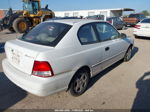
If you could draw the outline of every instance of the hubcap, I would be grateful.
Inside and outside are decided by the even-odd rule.
[[[19,25],[19,30],[24,31],[27,29],[27,26],[25,22],[20,22]]]
[[[128,61],[131,57],[131,49],[129,49],[127,53],[127,59]]]
[[[80,77],[77,78],[74,85],[74,89],[76,93],[78,93],[82,91],[86,88],[87,84],[87,82],[88,78],[86,74],[81,74]]]

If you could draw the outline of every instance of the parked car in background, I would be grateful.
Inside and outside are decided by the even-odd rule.
[[[119,29],[124,29],[125,27],[125,23],[118,17],[109,17],[111,18],[107,18],[107,22],[108,22],[113,25],[116,29],[121,30]]]
[[[131,14],[127,17],[123,18],[124,23],[125,21],[126,26],[130,25],[131,26],[135,26],[137,23],[146,18],[147,17],[143,14],[138,13],[136,14]]]
[[[134,32],[135,38],[142,37],[150,37],[150,18],[147,18],[143,20],[136,25],[135,24]]]
[[[82,18],[74,17],[63,17],[60,19],[80,19]]]
[[[106,22],[102,22],[97,20],[86,20],[79,19],[71,20],[65,19],[67,20],[57,20],[47,21],[40,24],[24,35],[15,40],[11,40],[5,43],[5,49],[7,58],[2,61],[3,70],[6,75],[10,80],[23,89],[29,92],[39,96],[44,96],[64,90],[69,90],[73,96],[78,96],[84,93],[87,89],[90,78],[94,76],[109,66],[122,59],[125,61],[129,61],[131,58],[131,53],[134,45],[134,41],[132,38],[128,38],[125,34],[121,34],[110,24]]]
[[[87,19],[100,20],[105,20],[105,16],[103,15],[95,15],[93,16],[89,16],[85,18]]]
[[[82,18],[74,17],[54,17],[56,18],[47,19],[47,21],[51,20],[55,20],[66,19],[80,19]]]

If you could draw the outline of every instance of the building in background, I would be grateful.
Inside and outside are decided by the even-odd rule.
[[[4,18],[7,13],[9,9],[0,9],[0,20],[1,18],[2,20],[3,16]],[[18,10],[13,10],[13,12],[17,11]]]
[[[0,9],[0,19],[2,19],[6,14],[8,10],[2,9]]]
[[[84,17],[96,15],[104,15],[104,17],[119,17],[123,16],[123,12],[128,11],[135,11],[134,9],[128,8],[118,8],[116,9],[104,9],[90,10],[83,10],[69,11],[55,11],[55,16],[58,17]],[[6,14],[8,10],[9,9],[5,10],[6,9],[0,9],[0,19],[2,19]],[[18,10],[13,10],[14,12]]]
[[[84,17],[98,15],[104,15],[106,17],[119,17],[123,16],[123,12],[126,11],[136,11],[134,9],[128,8],[119,8],[117,9],[104,9],[90,10],[83,10],[69,11],[55,11],[56,18],[57,17]]]

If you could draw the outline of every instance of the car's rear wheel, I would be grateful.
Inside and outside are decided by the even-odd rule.
[[[132,58],[132,47],[129,47],[129,48],[126,53],[124,57],[124,61],[127,62]]]
[[[79,70],[74,77],[71,82],[69,90],[71,95],[74,96],[79,96],[83,94],[86,90],[87,89],[90,78],[90,74],[88,70],[84,69],[80,70]]]
[[[125,24],[122,28],[122,30],[125,30],[126,28]]]

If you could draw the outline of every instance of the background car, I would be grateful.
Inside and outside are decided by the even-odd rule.
[[[85,18],[87,19],[100,20],[105,20],[105,19],[104,15],[95,15],[93,16],[89,16]]]
[[[60,19],[80,19],[82,18],[74,17],[63,17]]]
[[[125,21],[126,26],[130,25],[131,26],[135,26],[137,23],[146,18],[147,17],[143,14],[139,13],[133,13],[135,14],[131,14],[127,17],[123,18],[124,23]]]
[[[47,19],[46,21],[52,20],[56,20],[65,19],[80,19],[82,18],[74,17],[54,17],[56,18]]]
[[[140,22],[136,25],[135,24],[134,31],[135,38],[142,37],[142,36],[145,37],[150,37],[150,18],[146,18],[148,19],[145,19]]]
[[[107,18],[107,21],[111,24],[117,29],[120,30],[125,28],[125,23],[118,17],[109,17],[111,18]]]
[[[33,94],[40,96],[45,96],[64,90],[68,90],[74,96],[78,96],[84,93],[87,89],[90,78],[96,75],[103,70],[120,60],[129,61],[131,58],[132,50],[134,46],[134,42],[132,38],[128,38],[125,34],[120,34],[113,26],[108,23],[95,20],[78,20],[80,19],[71,20],[65,19],[67,20],[56,20],[44,22],[40,24],[24,35],[15,40],[11,40],[5,43],[5,50],[7,58],[2,61],[3,70],[6,75],[10,80],[23,89]]]

